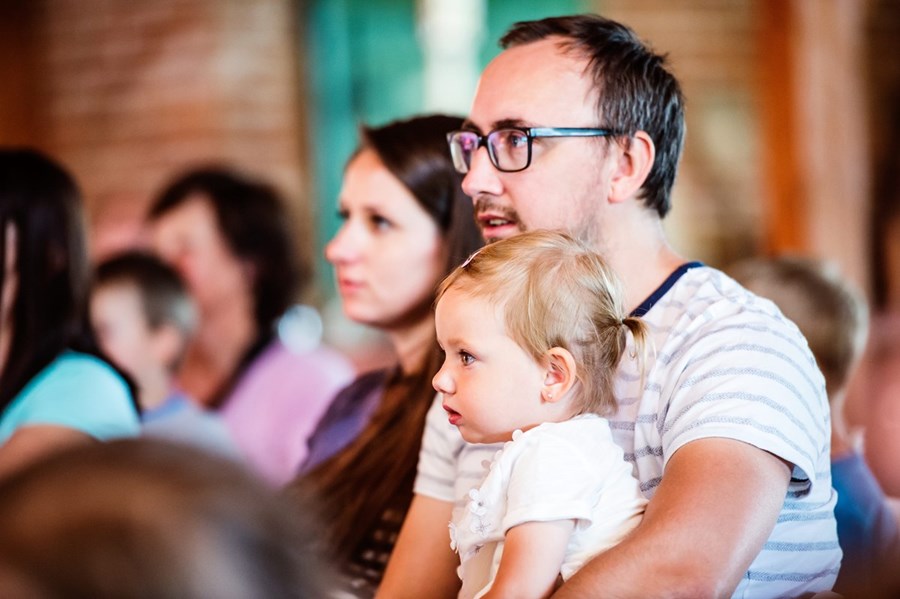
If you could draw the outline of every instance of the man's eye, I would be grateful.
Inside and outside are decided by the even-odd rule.
[[[509,146],[516,149],[526,147],[527,145],[527,136],[523,134],[517,132],[509,136],[508,141]]]

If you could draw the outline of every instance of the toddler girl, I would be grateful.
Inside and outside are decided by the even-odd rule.
[[[612,379],[631,337],[633,344],[629,359],[643,359],[648,341],[645,324],[625,312],[621,284],[598,255],[564,234],[544,231],[527,233],[486,246],[446,278],[439,289],[436,310],[436,335],[446,357],[433,381],[450,419],[468,443],[507,443],[494,457],[479,488],[471,490],[465,515],[450,524],[451,545],[460,555],[461,598],[502,597],[546,597],[593,556],[616,544],[639,523],[646,503],[621,448],[614,443],[605,415],[616,410]]]

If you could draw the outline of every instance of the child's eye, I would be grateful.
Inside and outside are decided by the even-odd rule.
[[[460,350],[458,353],[461,363],[465,366],[467,366],[473,363],[475,359],[474,356],[463,350]]]
[[[342,221],[346,221],[349,217],[349,210],[345,209],[339,209],[337,213],[338,218]]]

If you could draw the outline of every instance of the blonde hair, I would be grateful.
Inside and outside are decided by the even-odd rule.
[[[485,298],[503,304],[506,333],[538,363],[544,363],[548,350],[559,346],[572,354],[576,363],[575,405],[580,413],[591,412],[605,415],[614,412],[616,405],[613,389],[615,371],[626,349],[629,331],[634,338],[636,359],[645,362],[649,339],[647,326],[638,318],[629,316],[624,305],[624,292],[618,277],[598,254],[566,234],[547,231],[537,231],[523,234],[485,246],[443,280],[438,292],[437,301],[449,290],[457,290],[473,297]]]

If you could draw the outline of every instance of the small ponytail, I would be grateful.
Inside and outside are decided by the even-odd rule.
[[[641,387],[643,387],[644,378],[646,373],[646,369],[652,348],[652,340],[650,336],[649,328],[642,318],[629,315],[622,319],[622,325],[631,335],[634,341],[634,351],[628,358],[637,361],[639,370],[641,374]]]

